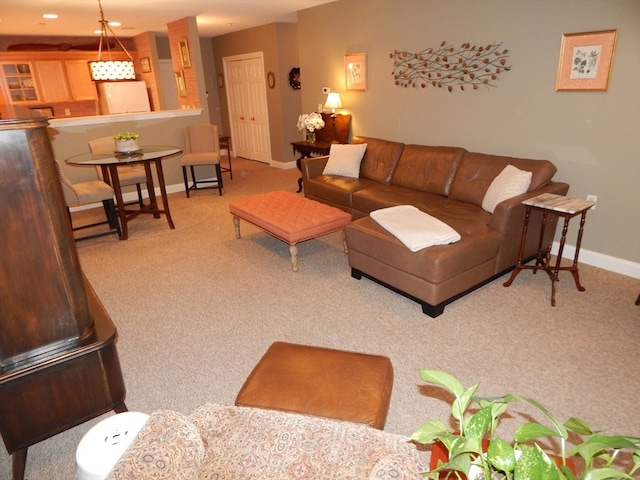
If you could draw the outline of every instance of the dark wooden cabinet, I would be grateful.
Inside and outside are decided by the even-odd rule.
[[[116,328],[82,272],[73,237],[48,135],[46,118],[31,117],[19,108],[1,106],[0,114],[0,202],[2,213],[0,229],[0,430],[7,450],[12,456],[14,480],[23,479],[27,449],[31,445],[111,410],[126,411],[124,385],[116,348]]]

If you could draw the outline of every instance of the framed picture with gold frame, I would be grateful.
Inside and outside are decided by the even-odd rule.
[[[187,96],[187,92],[185,79],[183,71],[177,71],[176,73],[175,71],[175,76],[177,92],[179,96]]]
[[[190,53],[187,39],[183,39],[178,42],[179,54],[180,58],[181,66],[186,67],[191,67]]]
[[[346,90],[359,91],[367,91],[367,58],[366,53],[355,53],[353,54],[345,54],[345,76]]]
[[[607,91],[612,67],[617,34],[617,29],[600,31],[566,34],[562,35],[562,40],[556,85],[556,91],[575,91],[580,90]]]
[[[141,72],[143,73],[147,73],[151,72],[150,58],[148,57],[141,57],[140,60]]]

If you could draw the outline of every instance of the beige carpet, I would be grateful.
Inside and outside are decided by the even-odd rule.
[[[231,404],[248,373],[272,341],[279,340],[388,355],[395,369],[395,382],[386,430],[408,435],[427,418],[447,420],[449,412],[441,391],[421,387],[418,368],[441,368],[458,376],[467,386],[480,381],[479,395],[514,393],[536,397],[562,419],[578,415],[606,432],[640,434],[638,403],[640,396],[640,307],[633,304],[640,290],[639,280],[581,265],[581,278],[587,292],[578,292],[566,271],[558,285],[557,307],[550,307],[550,283],[546,275],[523,271],[509,289],[502,286],[506,276],[447,306],[443,315],[435,319],[423,315],[419,305],[368,280],[352,280],[339,232],[299,245],[299,272],[291,271],[288,246],[243,222],[243,239],[236,239],[227,202],[247,195],[279,189],[295,191],[298,172],[278,170],[259,163],[240,160],[234,161],[234,181],[225,174],[224,197],[215,190],[199,191],[187,200],[182,192],[169,196],[176,230],[169,229],[165,218],[140,217],[130,224],[130,239],[122,242],[111,236],[79,243],[79,254],[86,273],[119,330],[118,348],[127,387],[127,404],[130,410],[148,412],[165,407],[187,413],[204,402]],[[75,446],[98,418],[28,449],[27,479],[73,479]],[[0,479],[9,478],[9,456],[0,455]],[[76,214],[78,220],[98,215],[95,211]]]

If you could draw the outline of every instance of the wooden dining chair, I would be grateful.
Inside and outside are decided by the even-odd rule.
[[[185,189],[188,198],[190,195],[190,190],[195,190],[199,188],[217,188],[221,197],[222,193],[223,183],[220,164],[220,145],[217,125],[207,124],[195,124],[184,128],[183,132],[185,143],[185,153],[181,160]],[[197,180],[196,176],[195,167],[200,167],[203,166],[214,166],[216,178],[211,179]],[[188,182],[187,167],[190,170],[193,184],[190,186]],[[198,187],[199,182],[201,184],[212,184],[208,187]]]
[[[140,207],[144,206],[141,184],[146,184],[147,180],[144,167],[140,165],[123,165],[117,167],[118,171],[118,176],[121,187],[135,185],[138,197],[138,201],[128,203],[138,203]],[[115,144],[112,136],[96,138],[89,141],[89,147],[92,154],[114,154],[115,150]],[[99,179],[104,180],[101,167],[96,167]]]
[[[118,237],[121,238],[122,234],[115,206],[113,188],[101,180],[90,181],[74,184],[70,182],[64,174],[58,161],[56,160],[56,166],[63,192],[72,230],[73,231],[81,230],[106,224],[109,225],[109,230],[77,238],[76,241],[117,233]],[[102,202],[106,217],[105,221],[96,222],[89,224],[74,226],[70,210],[70,207],[92,204],[92,203]]]

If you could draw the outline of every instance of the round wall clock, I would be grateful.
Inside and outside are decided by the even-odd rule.
[[[300,72],[300,68],[298,67],[293,67],[289,73],[289,81],[290,85],[294,90],[301,89]]]
[[[275,76],[273,72],[268,72],[267,77],[267,83],[269,88],[273,89],[275,87],[276,79],[275,81]]]

